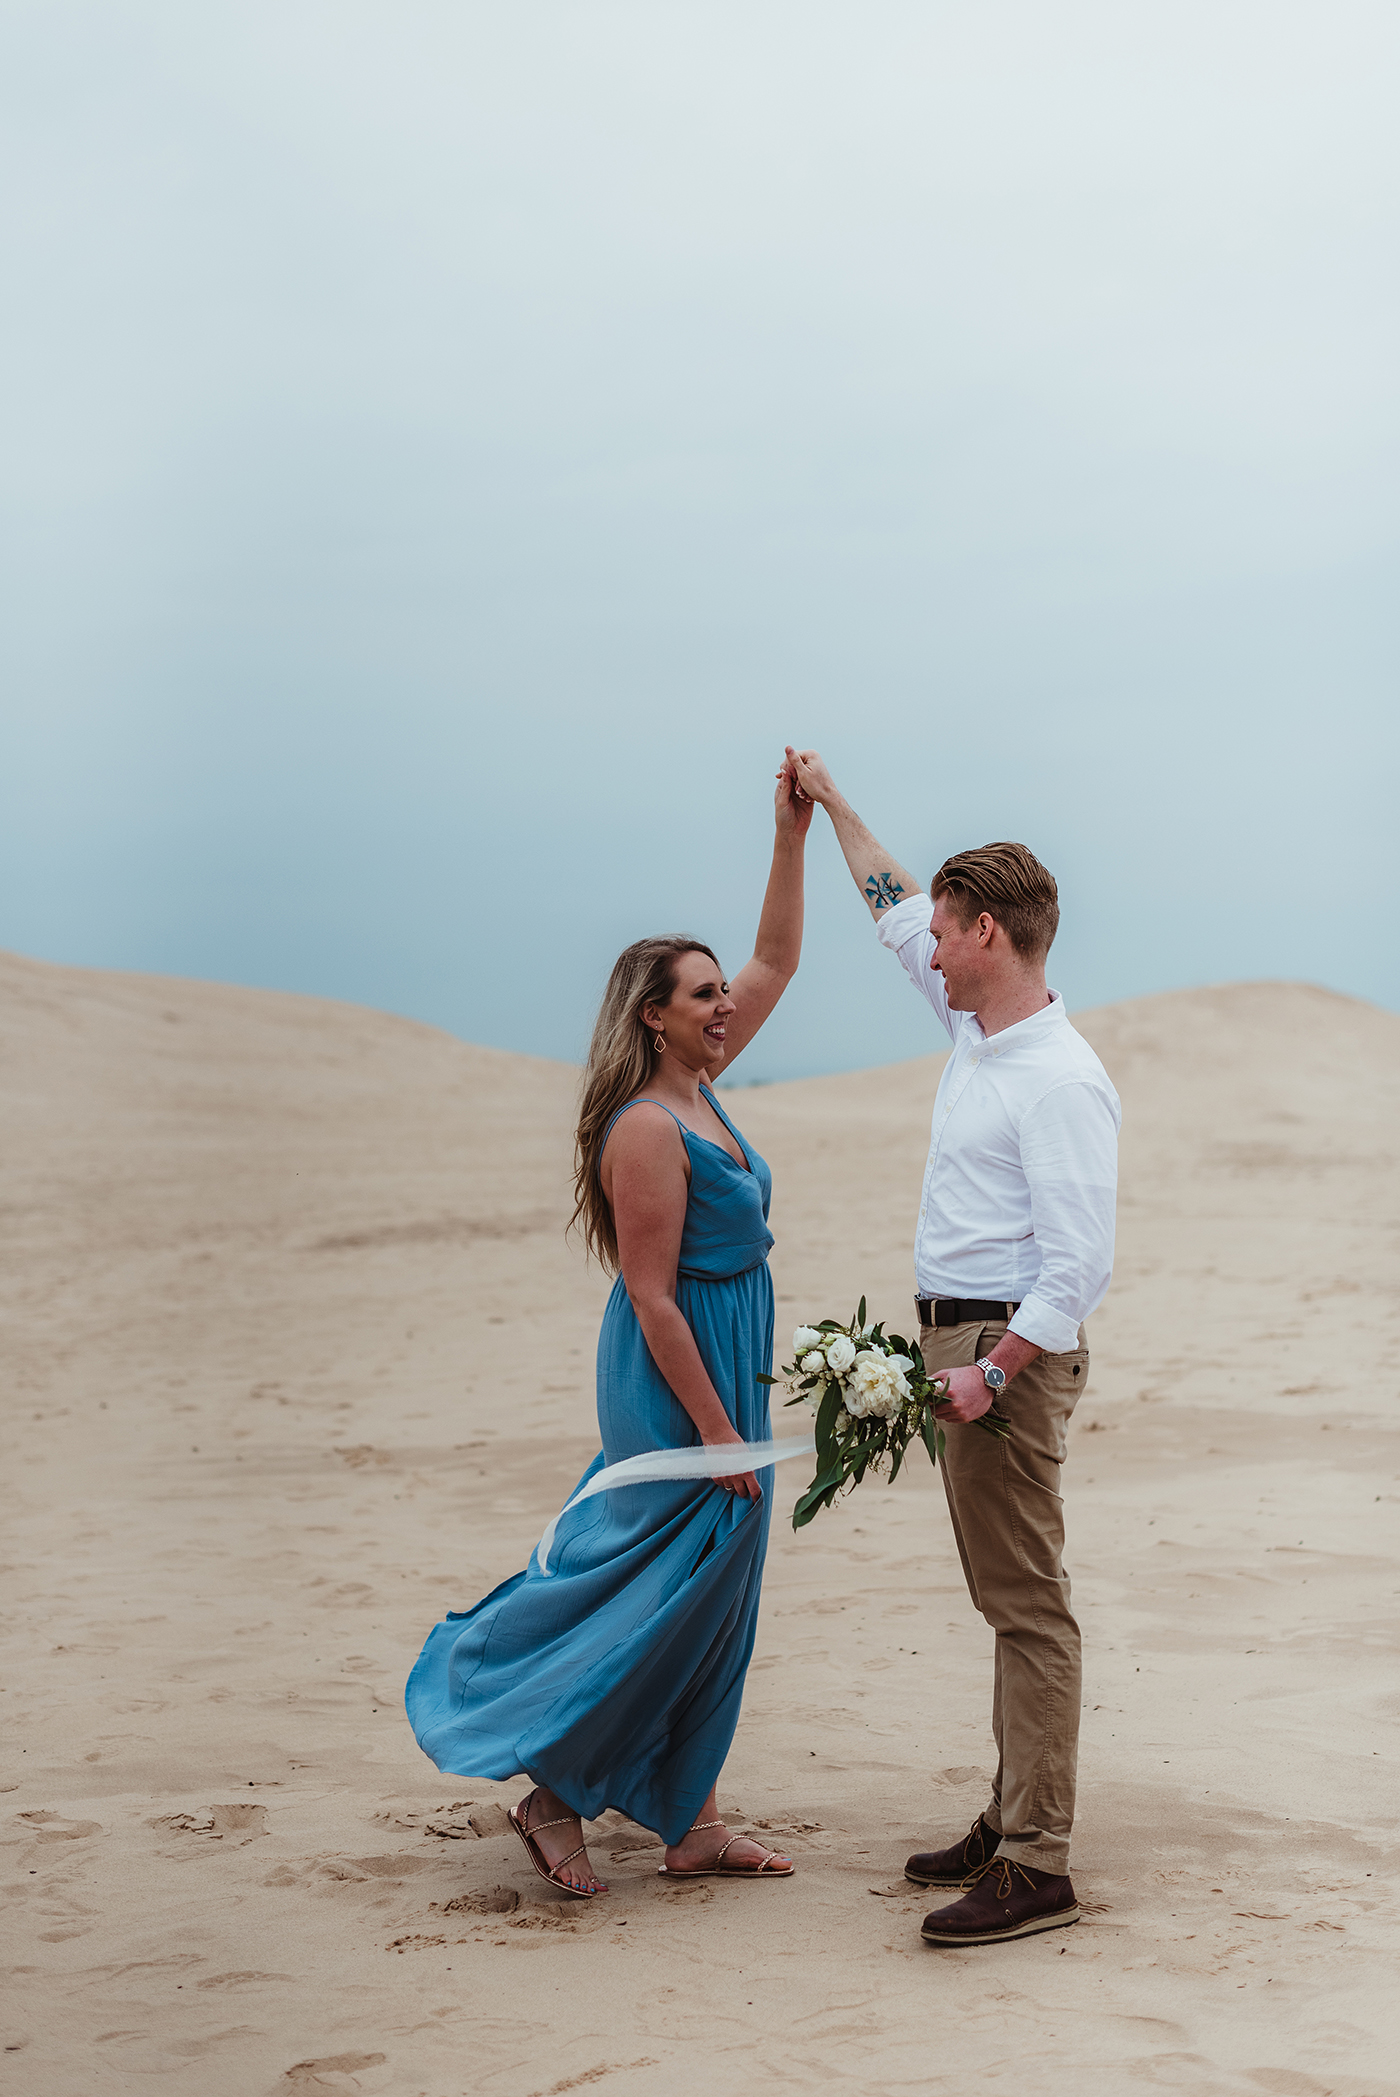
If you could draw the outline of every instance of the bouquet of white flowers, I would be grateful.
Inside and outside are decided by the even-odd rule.
[[[847,1326],[828,1318],[813,1326],[799,1326],[793,1334],[794,1362],[783,1366],[781,1377],[759,1377],[759,1382],[784,1383],[793,1393],[787,1404],[805,1403],[816,1415],[817,1476],[793,1509],[793,1527],[799,1529],[849,1485],[858,1484],[870,1467],[880,1471],[887,1457],[891,1482],[897,1475],[910,1441],[922,1439],[933,1462],[941,1453],[945,1437],[933,1411],[946,1392],[942,1382],[928,1377],[917,1348],[895,1334],[886,1335],[881,1324],[867,1326],[865,1298]],[[974,1424],[1001,1440],[1010,1437],[1010,1424],[993,1407]]]

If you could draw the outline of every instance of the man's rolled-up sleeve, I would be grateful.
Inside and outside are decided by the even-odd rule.
[[[928,896],[917,891],[875,920],[876,935],[881,943],[895,953],[913,985],[927,1001],[950,1036],[954,1033],[942,974],[930,966],[937,945],[929,928],[933,906]]]
[[[1036,1282],[1013,1316],[1009,1329],[1047,1352],[1062,1353],[1077,1348],[1079,1326],[1103,1301],[1113,1270],[1119,1112],[1111,1089],[1090,1082],[1070,1081],[1041,1096],[1025,1114],[1020,1127],[1021,1161],[1031,1196],[1033,1231],[1041,1262]]]

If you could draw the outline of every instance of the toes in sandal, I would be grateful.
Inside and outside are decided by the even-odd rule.
[[[537,1875],[574,1898],[591,1899],[607,1889],[601,1885],[590,1888],[577,1887],[557,1875],[576,1857],[586,1853],[586,1844],[582,1843],[572,1852],[551,1868],[534,1838],[545,1828],[572,1823],[577,1825],[582,1835],[581,1818],[577,1815],[567,1815],[545,1823],[537,1823],[533,1830],[527,1826],[530,1807],[538,1795],[538,1786],[522,1801],[519,1809],[509,1809],[506,1816],[524,1844]]]
[[[794,1866],[789,1862],[781,1866],[774,1864],[780,1853],[760,1844],[756,1846],[767,1849],[765,1855],[757,1865],[725,1864],[726,1853],[735,1841],[748,1838],[730,1836],[711,1864],[690,1870],[679,1870],[662,1865],[657,1875],[673,1879],[688,1879],[711,1876],[723,1876],[748,1879],[766,1878],[776,1879],[794,1875]],[[689,1833],[726,1825],[723,1821],[694,1824]]]

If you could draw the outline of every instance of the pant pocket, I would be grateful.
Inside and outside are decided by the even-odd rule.
[[[1078,1349],[1059,1354],[1044,1354],[1040,1362],[1043,1387],[1049,1403],[1049,1422],[1056,1445],[1056,1460],[1063,1465],[1067,1455],[1067,1427],[1073,1412],[1088,1385],[1090,1358],[1088,1349]]]
[[[1042,1359],[1049,1387],[1073,1403],[1081,1397],[1088,1384],[1090,1357],[1088,1349],[1079,1349],[1060,1354],[1045,1354]]]

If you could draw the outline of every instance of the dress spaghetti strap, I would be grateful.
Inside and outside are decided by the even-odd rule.
[[[601,1169],[602,1155],[616,1122],[633,1105],[644,1103],[660,1105],[672,1118],[681,1132],[683,1143],[686,1132],[685,1126],[669,1107],[662,1102],[648,1095],[641,1095],[624,1103],[610,1119],[599,1148],[597,1169]]]

